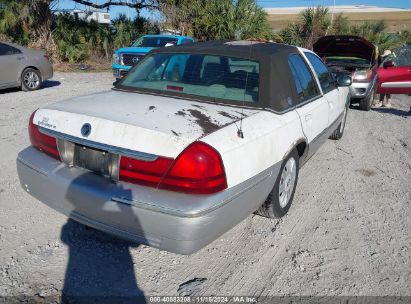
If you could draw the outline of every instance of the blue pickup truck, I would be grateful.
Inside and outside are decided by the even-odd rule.
[[[113,73],[117,81],[127,74],[130,69],[135,65],[149,52],[154,48],[165,47],[176,45],[181,45],[194,43],[193,38],[187,36],[173,35],[144,35],[135,41],[130,47],[122,48],[116,50],[113,55],[112,65]]]

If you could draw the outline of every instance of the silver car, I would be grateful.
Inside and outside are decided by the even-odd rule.
[[[0,89],[15,87],[20,87],[25,91],[31,91],[39,89],[44,81],[51,78],[53,75],[53,69],[48,57],[44,52],[23,47],[10,43],[0,42]]]

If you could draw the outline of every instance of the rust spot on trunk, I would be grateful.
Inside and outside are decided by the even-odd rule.
[[[191,104],[192,106],[200,109],[205,109],[205,107],[201,105],[193,104]]]
[[[179,136],[180,134],[173,130],[170,131],[176,136]]]
[[[225,117],[232,119],[238,119],[240,118],[236,116],[224,111],[218,111],[218,115],[219,114]]]
[[[182,111],[180,110],[176,112],[175,115],[185,117],[186,115],[186,114],[183,109]]]
[[[201,112],[197,110],[191,109],[186,110],[195,118],[195,122],[202,128],[204,135],[212,133],[218,130],[221,126],[211,121],[210,117]]]

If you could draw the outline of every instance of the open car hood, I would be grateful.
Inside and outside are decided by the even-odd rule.
[[[355,57],[369,60],[374,63],[376,58],[377,58],[378,52],[377,48],[370,42],[360,37],[354,36],[324,36],[316,41],[313,46],[313,51],[321,57],[339,56],[344,57]]]

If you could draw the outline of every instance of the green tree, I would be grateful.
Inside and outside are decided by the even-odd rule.
[[[161,11],[165,17],[165,22],[178,30],[183,34],[191,35],[200,40],[207,40],[214,39],[218,40],[231,39],[264,38],[272,38],[271,29],[267,20],[267,13],[257,5],[255,0],[166,0],[161,7]]]
[[[320,37],[326,35],[327,32],[331,25],[330,19],[328,13],[328,8],[323,7],[319,6],[314,8],[308,8],[302,11],[299,16],[299,20],[295,23],[289,24],[285,29],[281,31],[279,35],[284,42],[290,44],[302,46],[306,48],[311,49],[316,40]]]

